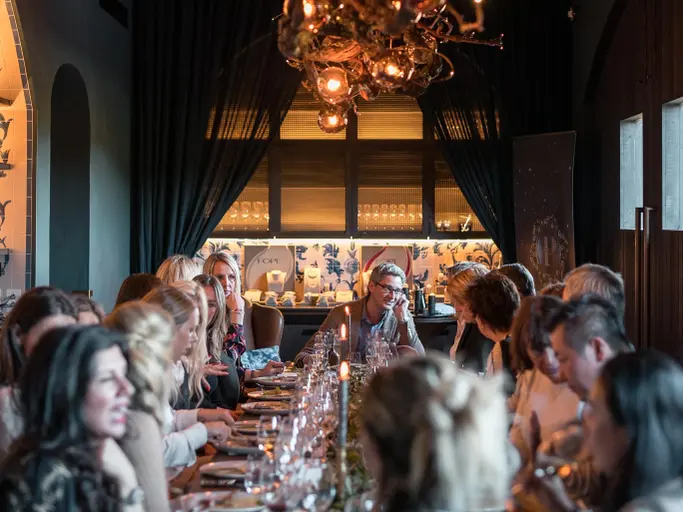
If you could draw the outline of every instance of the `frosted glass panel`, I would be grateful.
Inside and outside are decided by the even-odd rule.
[[[643,123],[642,114],[623,121],[620,125],[620,230],[635,230],[635,207],[643,207]]]
[[[681,203],[682,193],[681,189],[683,181],[681,177],[682,168],[681,164],[683,160],[682,155],[683,148],[681,127],[683,119],[683,99],[663,105],[662,115],[663,129],[662,137],[663,163],[662,178],[663,230],[683,230],[683,223]]]

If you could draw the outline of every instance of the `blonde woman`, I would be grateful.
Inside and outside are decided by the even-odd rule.
[[[448,358],[436,353],[429,353],[425,358],[407,358],[375,375],[366,390],[361,413],[363,448],[366,462],[378,485],[376,509],[388,512],[448,511],[471,512],[483,509],[490,511],[504,511],[513,469],[508,457],[512,456],[507,440],[507,410],[499,378],[484,380],[468,372],[459,371]]]
[[[485,372],[487,359],[495,343],[483,335],[479,330],[466,299],[466,290],[477,278],[485,275],[489,272],[486,267],[478,263],[466,261],[457,264],[449,268],[449,277],[447,283],[446,292],[456,311],[457,323],[457,330],[455,339],[450,351],[450,357],[452,361],[457,361],[460,367],[478,373]]]
[[[143,301],[149,303],[158,305],[172,316],[176,329],[176,336],[173,347],[173,384],[171,392],[176,418],[180,412],[176,402],[183,399],[179,395],[179,391],[185,380],[186,371],[182,362],[183,356],[189,356],[193,350],[193,346],[197,344],[198,340],[197,332],[200,324],[200,315],[197,303],[191,296],[177,288],[169,286],[163,286],[153,290],[144,297]],[[227,424],[233,424],[233,419],[228,410],[218,409],[195,408],[182,411],[182,416],[190,419],[182,422],[214,422],[223,422]]]
[[[166,409],[170,408],[168,404],[169,384],[169,373],[175,329],[172,318],[160,307],[138,301],[130,301],[116,308],[104,321],[104,326],[125,334],[129,344],[130,354],[128,378],[135,388],[128,423],[128,434],[119,444],[135,469],[140,486],[144,492],[145,510],[168,511],[168,490],[165,471],[166,455],[174,455],[176,460],[170,460],[170,465],[186,465],[195,459],[194,450],[179,459],[176,455],[186,447],[193,446],[193,436],[203,441],[207,436],[206,427],[199,423],[183,431],[166,435],[162,434]]]
[[[240,380],[233,360],[223,349],[223,343],[227,333],[225,297],[223,289],[218,279],[213,276],[201,274],[193,280],[202,287],[207,298],[208,310],[208,323],[206,329],[206,345],[210,361],[213,366],[217,363],[224,365],[226,375],[206,375],[206,380],[209,385],[205,394],[205,405],[231,408],[235,408],[239,400],[240,394]]]
[[[172,255],[162,262],[157,271],[156,276],[165,284],[169,285],[174,282],[183,280],[190,281],[201,272],[200,266],[195,261],[188,257],[183,255]]]
[[[239,377],[241,383],[248,383],[257,377],[273,375],[282,372],[284,366],[281,362],[269,361],[265,368],[258,370],[245,370],[241,363],[241,357],[247,349],[244,333],[245,302],[241,295],[241,283],[239,266],[233,257],[224,252],[218,252],[210,254],[204,264],[204,273],[216,277],[223,288],[226,299],[226,305],[228,320],[227,333],[224,340],[223,348],[231,357],[235,363]]]
[[[200,312],[200,323],[197,330],[198,343],[194,344],[190,353],[184,361],[187,372],[187,388],[184,383],[181,390],[184,405],[178,405],[177,408],[190,408],[198,406],[211,408],[235,406],[239,397],[239,382],[234,364],[230,358],[226,356],[213,361],[209,355],[207,343],[208,327],[210,322],[207,295],[203,286],[196,281],[177,281],[171,285],[181,290],[193,298]],[[221,378],[221,387],[225,391],[236,386],[238,389],[232,389],[231,395],[235,398],[229,404],[224,401],[216,379]],[[232,368],[232,381],[230,376]]]

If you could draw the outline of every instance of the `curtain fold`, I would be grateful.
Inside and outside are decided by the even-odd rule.
[[[192,255],[198,250],[246,185],[266,153],[274,129],[278,129],[301,80],[300,73],[289,67],[277,49],[277,24],[272,19],[279,14],[280,6],[269,0],[253,0],[248,2],[157,0],[135,3],[134,18],[134,49],[133,160],[131,230],[131,264],[133,272],[154,272],[161,261],[173,253]]]
[[[469,57],[455,47],[445,47],[444,51],[453,62],[455,69],[455,76],[447,81],[431,85],[418,101],[423,112],[433,121],[438,146],[459,188],[484,227],[501,251],[506,261],[515,260],[514,228],[512,204],[509,197],[512,193],[510,142],[501,132],[501,115],[500,100],[485,75]]]

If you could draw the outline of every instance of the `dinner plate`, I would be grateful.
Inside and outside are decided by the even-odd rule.
[[[278,387],[287,389],[295,387],[298,376],[293,372],[286,372],[279,375],[259,377],[253,379],[254,382],[263,387]]]
[[[246,461],[222,461],[218,462],[214,462],[203,465],[198,469],[201,475],[215,478],[226,479],[235,479],[243,480],[246,474],[247,469],[247,465]]]
[[[243,434],[250,435],[256,435],[258,432],[259,420],[242,420],[234,423],[231,428],[235,431]]]
[[[262,450],[253,443],[246,440],[241,440],[233,438],[226,442],[216,446],[220,451],[229,455],[235,455],[239,456],[243,455],[262,454]]]
[[[243,411],[248,414],[259,415],[285,415],[290,413],[290,404],[285,402],[273,401],[261,401],[259,402],[248,402],[241,405]]]
[[[257,400],[268,401],[283,401],[292,399],[292,393],[288,390],[284,390],[279,388],[275,388],[271,389],[252,391],[247,393],[247,397],[251,399]]]
[[[242,491],[210,491],[199,493],[192,493],[181,497],[174,501],[172,505],[172,510],[180,510],[184,512],[192,512],[196,511],[207,512],[257,512],[265,509],[258,496],[252,495]]]

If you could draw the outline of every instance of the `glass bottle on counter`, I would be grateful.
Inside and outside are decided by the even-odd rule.
[[[325,335],[325,345],[327,352],[327,357],[329,366],[335,366],[339,365],[340,361],[340,344],[339,340],[334,331],[330,330]]]

